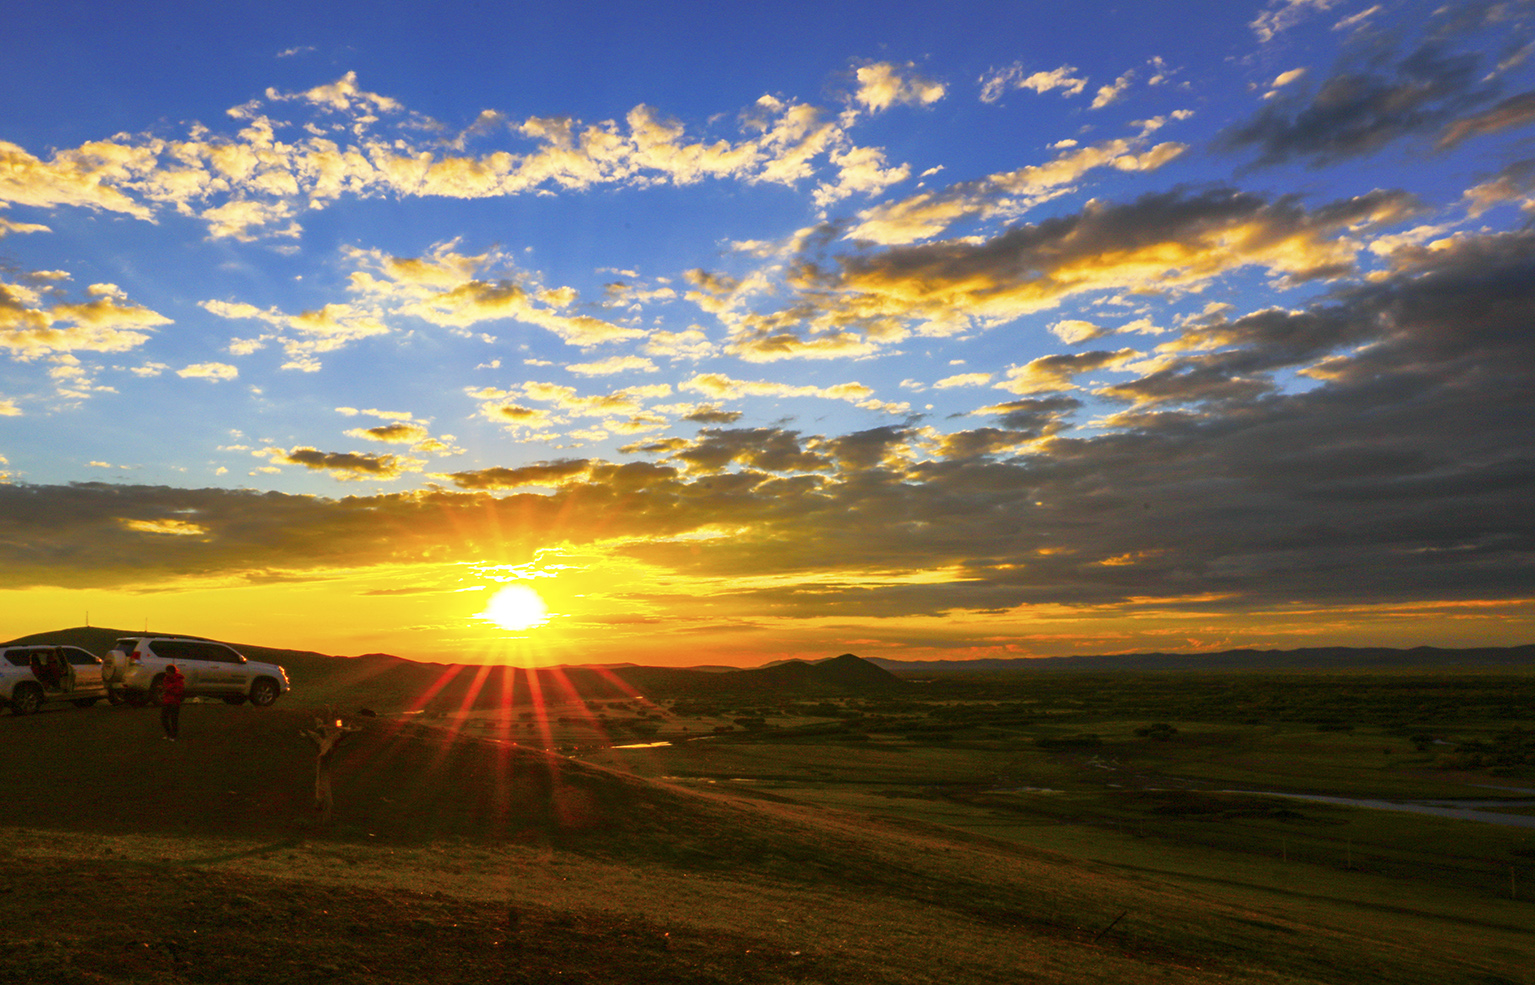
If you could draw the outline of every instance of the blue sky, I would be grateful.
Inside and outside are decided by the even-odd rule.
[[[920,657],[1323,643],[1524,642],[1529,625],[1528,291],[1532,189],[1532,8],[1522,3],[1434,5],[1279,0],[1264,4],[778,5],[749,9],[582,3],[546,7],[162,5],[147,13],[78,4],[20,11],[0,92],[0,485],[0,635],[91,609],[104,624],[156,623],[257,642],[484,658],[484,598],[508,583],[538,588],[551,619],[514,637],[543,661],[697,652],[724,663],[850,648]]]

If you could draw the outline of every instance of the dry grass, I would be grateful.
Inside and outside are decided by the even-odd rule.
[[[308,713],[196,704],[184,711],[182,744],[161,742],[152,712],[102,708],[1,720],[12,756],[0,783],[7,805],[0,902],[9,916],[0,935],[0,981],[78,983],[392,982],[971,983],[1455,981],[1458,963],[1379,924],[1320,927],[1300,910],[1254,905],[1060,855],[935,827],[874,821],[867,815],[679,787],[520,748],[396,721],[370,720],[336,758],[336,824],[321,830],[307,810],[313,748],[297,734]]]

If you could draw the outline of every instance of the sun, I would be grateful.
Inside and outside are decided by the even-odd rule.
[[[523,630],[538,627],[548,622],[549,616],[545,602],[535,589],[522,585],[511,585],[501,589],[494,594],[478,617],[509,630]]]

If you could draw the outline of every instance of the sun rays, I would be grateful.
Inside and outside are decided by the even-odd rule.
[[[513,584],[500,589],[489,599],[485,609],[476,616],[507,630],[520,631],[536,628],[548,623],[550,616],[547,606],[537,591],[525,585]]]

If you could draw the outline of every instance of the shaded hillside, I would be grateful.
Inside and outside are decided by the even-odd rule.
[[[1420,647],[1410,649],[1333,647],[1286,650],[1259,650],[1243,649],[1211,653],[1151,653],[941,661],[905,661],[883,658],[870,658],[866,661],[900,676],[958,673],[1029,673],[1075,671],[1267,670],[1310,670],[1471,667],[1503,668],[1535,665],[1535,643],[1522,646],[1455,649]]]
[[[138,834],[218,833],[230,836],[264,837],[308,831],[315,826],[312,800],[315,746],[300,733],[314,724],[314,714],[296,709],[233,707],[219,703],[192,703],[182,710],[180,743],[163,742],[154,710],[99,706],[88,711],[67,709],[0,721],[8,734],[8,774],[26,781],[5,784],[8,823],[59,830],[99,830],[107,821]],[[337,834],[407,843],[441,837],[536,840],[602,833],[604,837],[646,835],[654,824],[672,824],[695,814],[672,789],[526,747],[457,734],[400,719],[350,719],[362,729],[346,738],[333,760]],[[75,764],[59,771],[60,760]]]

